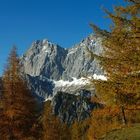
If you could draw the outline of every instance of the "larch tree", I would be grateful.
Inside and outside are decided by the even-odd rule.
[[[70,134],[68,126],[62,122],[61,122],[59,118],[53,114],[51,105],[51,101],[47,101],[44,106],[44,109],[42,117],[42,127],[43,125],[42,139],[45,140],[70,140]]]
[[[14,46],[8,58],[8,63],[3,76],[2,78],[3,82],[3,90],[4,88],[2,101],[3,107],[2,114],[0,120],[0,139],[7,140],[27,140],[30,138],[35,139],[34,135],[34,131],[32,129],[36,123],[37,121],[37,103],[35,99],[27,87],[26,83],[21,77],[20,72],[20,68],[19,59],[17,55],[16,49]]]
[[[97,92],[103,96],[103,101],[106,97],[106,103],[113,105],[113,104],[118,106],[119,107],[122,114],[122,118],[123,124],[127,124],[127,119],[125,114],[125,110],[128,106],[130,107],[131,106],[135,107],[140,105],[140,1],[138,0],[126,0],[126,6],[119,6],[115,7],[114,12],[115,13],[111,13],[106,10],[108,17],[112,20],[113,24],[112,24],[110,33],[106,33],[102,31],[96,26],[92,24],[92,26],[96,34],[99,34],[104,36],[103,47],[103,51],[101,55],[91,54],[98,59],[105,72],[105,74],[107,77],[107,81],[95,81],[95,84]]]
[[[90,123],[90,119],[88,117],[87,119],[80,121],[76,120],[72,123],[70,129],[71,127],[71,140],[88,140],[87,134],[89,127]]]
[[[78,121],[76,121],[72,124],[71,129],[71,139],[74,140],[78,140],[82,138],[83,132],[81,131],[80,124]]]

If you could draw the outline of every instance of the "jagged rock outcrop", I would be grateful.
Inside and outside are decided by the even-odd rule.
[[[65,71],[64,71],[62,75],[62,79],[66,80],[70,80],[70,78],[75,77],[75,78],[79,78],[85,76],[90,76],[96,73],[97,74],[101,74],[102,72],[97,61],[97,60],[93,59],[95,60],[91,59],[91,58],[87,49],[88,48],[95,53],[99,54],[102,51],[101,44],[102,39],[98,37],[98,38],[92,34],[90,36],[84,39],[78,44],[77,44],[73,47],[69,49],[68,48],[68,53],[66,58],[64,62]]]
[[[52,79],[56,79],[56,80],[60,79],[61,76],[64,70],[63,64],[67,53],[67,50],[57,45],[52,43],[47,40],[38,41],[40,40],[34,42],[29,50],[23,56],[21,60],[21,62],[23,66],[23,72],[26,74],[33,76],[40,76],[42,75],[46,77],[47,78]]]
[[[53,96],[53,90],[55,85],[54,85],[53,81],[52,81],[45,77],[41,76],[36,76],[34,77],[29,75],[25,75],[25,77],[24,77],[26,80],[28,84],[29,89],[31,90],[34,95],[38,97],[38,99],[42,100],[43,102],[45,99],[49,99],[48,98]]]
[[[102,49],[101,48],[101,39],[99,36],[98,38],[95,36],[91,34],[91,35],[82,41],[80,43],[69,49],[65,49],[61,47],[46,40],[39,41],[39,40],[34,42],[29,50],[23,56],[21,61],[23,65],[23,71],[27,74],[31,75],[32,76],[44,76],[49,79],[58,80],[63,79],[64,81],[67,80],[72,80],[72,77],[79,78],[83,76],[92,75],[95,73],[97,74],[101,74],[102,72],[97,61],[90,58],[90,56],[88,52],[87,51],[87,47],[96,53],[100,53]]]
[[[54,114],[58,115],[62,121],[67,122],[69,124],[73,123],[76,120],[80,121],[85,119],[90,116],[90,112],[94,109],[103,107],[102,106],[102,105],[95,103],[91,102],[91,92],[83,89],[81,89],[78,94],[80,94],[77,96],[75,95],[62,92],[57,92],[59,93],[55,95],[52,101],[52,106]]]

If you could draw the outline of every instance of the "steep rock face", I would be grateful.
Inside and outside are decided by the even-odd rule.
[[[97,61],[98,60],[92,60],[87,51],[87,47],[88,48],[95,53],[100,53],[102,49],[101,48],[101,41],[102,39],[91,34],[91,35],[82,41],[80,43],[69,49],[65,49],[61,47],[46,40],[38,41],[34,42],[31,47],[22,58],[21,63],[22,61],[23,66],[23,70],[25,74],[28,74],[32,76],[38,76],[42,75],[44,77],[49,78],[47,79],[58,80],[63,79],[64,81],[68,80],[72,80],[72,77],[79,78],[83,76],[86,76],[95,74],[101,74],[102,72]]]
[[[52,105],[54,114],[58,115],[62,121],[67,122],[69,124],[73,123],[75,119],[76,120],[80,121],[85,119],[90,116],[90,113],[93,109],[102,107],[102,105],[95,103],[93,103],[90,101],[91,95],[90,91],[84,90],[80,90],[78,94],[80,95],[76,96],[75,95],[62,92],[60,92],[54,96],[53,100],[52,101]]]
[[[41,76],[36,76],[34,77],[29,75],[25,75],[27,76],[23,78],[27,79],[26,80],[28,84],[29,89],[31,90],[34,95],[38,97],[38,99],[42,100],[43,102],[45,99],[49,99],[50,96],[52,99],[53,94],[53,90],[55,85],[54,85],[53,81],[52,81],[45,77]]]
[[[65,71],[63,72],[62,79],[66,80],[70,80],[72,77],[79,78],[85,76],[90,76],[94,74],[94,73],[99,74],[103,73],[102,72],[97,61],[97,60],[93,59],[95,60],[91,59],[91,58],[87,50],[87,48],[95,53],[99,54],[102,51],[101,44],[102,46],[101,41],[102,40],[99,36],[98,38],[92,34],[91,35],[80,42],[80,43],[69,49],[68,48],[68,53],[66,58],[64,62]]]
[[[34,42],[31,47],[26,53],[25,56],[24,54],[21,61],[23,65],[23,69],[24,73],[33,76],[38,76],[42,75],[46,77],[46,78],[53,79],[60,79],[61,76],[64,70],[63,65],[63,63],[65,59],[67,52],[68,51],[64,49],[57,45],[52,43],[47,40],[43,40],[41,41],[37,40],[39,41]]]

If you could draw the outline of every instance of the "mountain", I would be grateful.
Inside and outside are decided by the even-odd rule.
[[[64,70],[64,68],[63,64],[67,54],[67,50],[57,45],[52,43],[47,40],[44,40],[40,41],[38,40],[34,42],[31,47],[25,54],[22,58],[22,62],[24,67],[23,68],[25,73],[30,75],[33,76],[40,76],[42,75],[46,77],[46,78],[53,79],[60,79],[61,76]]]
[[[80,95],[76,96],[75,95],[63,92],[58,92],[54,97],[52,101],[52,107],[54,114],[59,116],[59,117],[63,122],[67,122],[69,124],[73,123],[75,119],[76,120],[78,121],[83,120],[90,116],[91,111],[96,108],[101,108],[102,106],[102,105],[95,103],[91,102],[90,97],[91,99],[91,95],[90,91],[89,91],[82,89],[78,91]]]
[[[29,50],[23,55],[22,60],[24,72],[32,76],[44,76],[49,79],[58,80],[62,79],[65,80],[72,80],[72,77],[79,78],[83,76],[91,75],[95,73],[97,74],[101,74],[101,71],[96,60],[92,60],[89,55],[87,51],[87,47],[91,50],[97,53],[101,53],[101,38],[98,37],[98,38],[91,34],[91,35],[83,40],[78,44],[69,49],[67,49],[63,48],[56,44],[52,43],[45,39],[46,40],[38,40],[34,42]]]
[[[79,43],[75,45],[71,48],[64,48],[45,39],[43,40],[38,40],[32,43],[31,47],[27,51],[21,58],[22,70],[24,77],[27,81],[28,85],[32,92],[36,96],[42,101],[52,100],[53,112],[59,116],[62,120],[70,123],[71,121],[73,122],[75,118],[79,120],[85,118],[89,116],[91,110],[100,106],[91,102],[91,96],[95,96],[95,89],[93,85],[90,81],[93,79],[97,79],[106,80],[106,78],[103,74],[103,71],[99,65],[97,60],[90,56],[89,50],[99,55],[102,51],[102,37],[96,36],[92,34],[85,38]],[[81,96],[81,92],[85,92],[88,96],[90,93],[90,98],[87,96]],[[65,110],[66,101],[68,104]]]
[[[103,74],[103,73],[96,59],[93,60],[90,56],[88,50],[87,52],[87,47],[92,51],[95,53],[99,54],[102,50],[101,43],[102,43],[102,39],[101,37],[97,37],[92,34],[87,37],[87,38],[83,39],[80,43],[75,45],[71,48],[68,49],[60,47],[59,45],[52,43],[49,41],[45,39],[46,40],[38,40],[34,42],[33,43],[27,52],[22,56],[21,61],[22,65],[22,69],[25,75],[28,75],[28,81],[33,81],[29,83],[33,83],[36,81],[44,83],[46,82],[48,86],[52,85],[51,87],[47,87],[43,86],[43,88],[41,83],[41,87],[36,87],[36,85],[34,84],[30,85],[31,89],[35,88],[35,91],[34,91],[37,95],[41,96],[46,99],[51,95],[53,95],[53,90],[55,94],[58,90],[67,91],[72,86],[76,86],[76,90],[79,87],[84,86],[89,83],[89,77],[100,78],[105,78],[100,76],[98,76]]]

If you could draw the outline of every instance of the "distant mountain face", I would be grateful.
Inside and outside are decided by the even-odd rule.
[[[63,48],[56,44],[52,43],[45,39],[46,40],[38,40],[33,43],[29,49],[23,56],[21,59],[22,67],[23,65],[22,70],[25,75],[31,89],[34,93],[45,100],[52,99],[55,94],[59,91],[67,92],[73,94],[77,90],[84,88],[89,84],[90,84],[90,80],[87,78],[93,78],[106,80],[104,76],[102,76],[103,72],[99,65],[97,60],[92,58],[91,57],[88,51],[88,49],[97,54],[100,54],[102,51],[102,37],[96,37],[96,36],[92,34],[87,37],[87,38],[83,39],[80,43],[75,45],[71,48],[65,49],[67,48]]]
[[[63,64],[65,60],[67,52],[68,51],[63,48],[46,40],[39,41],[39,40],[33,43],[31,47],[22,58],[23,70],[25,73],[30,75],[31,76],[40,76],[42,75],[46,77],[46,78],[53,79],[60,79],[61,76],[64,70],[64,68]]]
[[[91,50],[96,53],[100,53],[102,49],[101,46],[101,41],[102,39],[98,37],[98,38],[91,34],[91,35],[76,45],[71,48],[67,49],[63,48],[56,44],[52,43],[47,40],[39,40],[34,42],[29,50],[23,55],[22,60],[23,67],[23,71],[31,76],[42,76],[52,80],[61,80],[61,79],[65,81],[68,80],[72,80],[74,76],[74,78],[81,78],[81,77],[95,74],[101,74],[102,72],[96,60],[92,60],[89,55],[87,51],[87,47]]]
[[[80,95],[76,96],[75,95],[63,92],[58,92],[54,97],[52,101],[52,106],[53,112],[54,114],[59,116],[59,117],[63,122],[67,122],[69,124],[74,123],[75,120],[80,121],[86,119],[88,116],[89,118],[91,114],[90,114],[93,109],[101,108],[104,107],[100,104],[91,102],[90,97],[91,99],[91,93],[88,91],[83,89],[83,90],[78,91]]]

